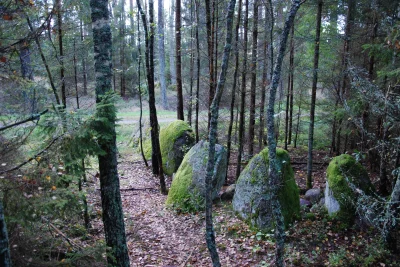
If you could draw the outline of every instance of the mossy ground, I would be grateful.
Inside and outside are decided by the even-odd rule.
[[[347,154],[343,154],[334,158],[333,158],[328,167],[326,173],[327,180],[335,198],[336,198],[340,205],[340,210],[334,216],[343,221],[349,223],[351,223],[355,215],[355,208],[353,204],[355,200],[355,196],[348,184],[347,179],[352,183],[363,190],[364,192],[369,193],[373,191],[367,172],[364,167],[351,156]]]

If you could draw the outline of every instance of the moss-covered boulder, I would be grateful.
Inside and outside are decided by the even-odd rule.
[[[355,208],[354,204],[356,200],[357,196],[350,187],[348,181],[368,194],[373,192],[373,186],[364,167],[351,156],[347,154],[343,154],[333,158],[328,167],[326,173],[326,179],[327,177],[325,192],[325,205],[330,215],[336,217],[345,223],[350,223],[354,220],[355,214]]]
[[[166,202],[167,206],[187,212],[197,211],[204,208],[205,185],[206,167],[208,159],[209,147],[209,142],[201,141],[194,146],[193,146],[185,156],[180,166],[175,175],[170,188]],[[227,165],[227,153],[223,146],[216,144],[215,149],[215,160],[214,173],[212,183],[212,198],[215,199],[225,181]]]
[[[234,209],[240,217],[247,221],[251,225],[263,230],[270,230],[273,226],[272,221],[272,216],[271,202],[268,196],[270,192],[268,181],[268,172],[269,166],[268,149],[264,149],[258,154],[253,157],[240,175],[236,184],[236,189],[232,204]],[[278,192],[278,198],[282,208],[286,226],[299,216],[300,208],[299,190],[294,179],[294,173],[290,163],[290,158],[287,151],[277,148],[277,155],[278,169],[282,178],[282,184]]]
[[[163,127],[161,127],[159,136],[161,153],[163,164],[163,169],[165,174],[171,175],[176,172],[182,161],[186,153],[195,143],[195,136],[193,131],[189,124],[181,120],[177,120]],[[151,141],[150,140],[143,142],[144,146],[143,150],[147,159],[151,158],[152,149],[151,148]]]

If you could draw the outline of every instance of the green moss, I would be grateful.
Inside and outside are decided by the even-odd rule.
[[[350,223],[354,218],[355,214],[355,208],[353,204],[355,200],[355,196],[352,190],[347,183],[346,178],[353,184],[367,193],[371,193],[373,189],[372,185],[368,177],[368,175],[364,167],[351,156],[347,154],[343,154],[332,159],[327,169],[327,180],[335,198],[336,198],[340,205],[340,211],[332,216],[344,222]]]
[[[286,227],[295,219],[300,216],[299,191],[294,178],[294,173],[290,163],[290,158],[288,152],[277,147],[276,156],[278,166],[278,170],[281,176],[281,180],[285,183],[278,189],[278,198],[281,205]],[[243,171],[243,176],[239,177],[240,178],[249,179],[250,184],[256,186],[256,187],[268,184],[268,176],[264,171],[268,171],[269,161],[269,155],[267,147],[257,155],[252,158],[249,163]],[[247,217],[246,221],[251,224],[257,222],[258,218],[262,212],[257,208]],[[251,199],[250,206],[254,208],[255,199]],[[246,173],[250,173],[250,179],[246,178]],[[257,198],[261,196],[253,196]],[[251,173],[249,168],[252,168]],[[268,230],[267,228],[262,230]]]
[[[189,212],[197,209],[191,202],[191,198],[193,194],[189,191],[192,181],[192,177],[193,173],[191,165],[190,165],[187,157],[185,157],[181,164],[181,166],[175,176],[172,182],[168,195],[166,202],[166,205],[175,209],[180,210],[185,212]]]
[[[178,168],[181,163],[184,154],[194,145],[195,137],[192,129],[189,124],[181,120],[177,120],[161,128],[159,137],[160,143],[160,147],[163,164],[164,173],[168,175],[172,175]],[[182,156],[175,155],[174,145],[176,145],[176,139],[186,134],[186,145],[181,146]],[[147,159],[151,158],[152,149],[151,148],[151,142],[152,141],[148,140],[143,143],[143,148],[145,155]],[[177,158],[179,162],[174,162]]]

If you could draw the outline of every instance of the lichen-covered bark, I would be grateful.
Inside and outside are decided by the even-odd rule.
[[[230,55],[232,39],[232,34],[233,16],[236,0],[231,0],[228,7],[226,27],[226,37],[221,69],[215,95],[211,105],[211,117],[209,133],[209,155],[207,165],[207,172],[205,180],[206,194],[206,240],[208,249],[214,266],[221,266],[216,246],[212,218],[212,179],[214,167],[214,162],[215,146],[217,134],[218,120],[219,105],[224,87],[226,78],[226,74]]]
[[[108,1],[104,0],[91,0],[90,3],[93,27],[94,51],[96,82],[96,100],[97,106],[96,115],[101,118],[94,127],[100,132],[104,133],[104,137],[100,136],[98,142],[104,154],[98,156],[99,164],[101,197],[102,201],[104,232],[107,246],[111,248],[110,252],[107,256],[108,266],[129,266],[129,259],[126,241],[124,221],[120,192],[120,188],[117,167],[117,154],[115,124],[116,114],[115,108],[110,97],[112,90],[111,81],[112,77],[111,66],[111,56],[112,42],[111,31],[109,21],[109,12],[107,7]]]
[[[276,266],[284,266],[283,256],[284,258],[284,242],[285,238],[284,221],[280,204],[278,200],[278,191],[281,180],[278,172],[278,168],[276,158],[276,145],[274,121],[274,108],[277,90],[280,80],[282,63],[284,58],[289,31],[293,24],[295,16],[301,4],[300,0],[294,0],[285,22],[285,25],[281,37],[277,61],[275,67],[273,74],[272,83],[270,90],[267,112],[267,132],[269,156],[269,177],[270,193],[269,197],[271,198],[273,214],[276,222],[276,229],[275,233],[276,241],[276,249],[275,262]]]

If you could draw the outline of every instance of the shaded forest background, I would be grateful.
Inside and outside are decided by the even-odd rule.
[[[22,249],[19,253],[29,255],[28,247],[42,247],[40,262],[66,258],[67,251],[60,257],[45,249],[53,239],[49,236],[42,240],[37,240],[47,228],[57,229],[65,222],[71,226],[73,236],[90,229],[90,217],[97,217],[86,200],[92,186],[88,181],[99,176],[96,157],[104,154],[99,141],[110,137],[95,125],[103,119],[96,111],[96,80],[93,26],[89,1],[19,1],[3,0],[0,6],[0,191],[11,245]],[[313,188],[313,151],[322,151],[327,158],[346,153],[350,154],[367,167],[381,198],[392,196],[400,170],[400,145],[399,132],[400,110],[399,58],[400,48],[400,5],[395,1],[332,1],[310,0],[301,5],[291,29],[282,68],[275,107],[275,135],[278,145],[286,149],[299,149],[308,154],[305,189]],[[120,155],[133,153],[130,142],[140,114],[141,124],[150,125],[155,137],[157,126],[175,118],[187,121],[194,129],[197,141],[208,138],[211,116],[210,107],[215,94],[225,46],[227,1],[178,0],[164,6],[157,1],[141,2],[141,13],[135,0],[108,1],[110,30],[112,35],[111,60],[112,71],[111,86],[114,93],[110,101],[116,105],[120,125],[117,129],[117,142]],[[267,145],[266,134],[268,95],[278,54],[279,42],[291,1],[240,0],[236,3],[231,56],[225,87],[221,98],[217,141],[228,148],[228,158],[237,169],[229,173],[232,182],[238,177],[244,163]],[[106,243],[98,242],[80,255],[101,259]],[[157,170],[154,155],[152,159],[153,174],[158,174],[162,185],[162,168]],[[154,57],[154,66],[145,56]],[[394,217],[398,214],[397,206],[393,209]],[[67,237],[61,241],[71,243]],[[148,81],[154,79],[154,86]]]

